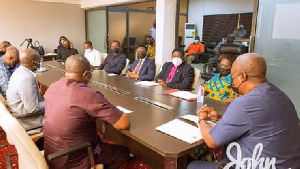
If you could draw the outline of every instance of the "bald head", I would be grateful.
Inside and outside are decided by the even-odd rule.
[[[38,70],[36,69],[39,67],[39,63],[41,58],[39,54],[36,50],[32,49],[25,49],[20,52],[20,64],[25,67],[32,71]]]
[[[70,73],[82,73],[86,71],[86,70],[90,70],[90,64],[88,60],[84,57],[79,55],[71,55],[71,56],[67,58],[65,65],[66,71]]]
[[[67,58],[65,65],[66,73],[65,72],[65,77],[71,79],[79,81],[84,83],[87,84],[92,77],[90,62],[86,59],[88,58],[78,55],[71,55],[71,56]]]
[[[8,48],[7,46],[6,52],[4,56],[2,56],[2,59],[8,66],[13,67],[18,63],[19,63],[19,52],[17,48],[13,46],[9,46]]]
[[[265,78],[266,76],[267,68],[265,59],[263,57],[256,53],[245,53],[247,54],[240,55],[236,60],[234,63],[233,67],[235,67],[238,72],[243,72],[247,73],[248,77],[251,78]]]

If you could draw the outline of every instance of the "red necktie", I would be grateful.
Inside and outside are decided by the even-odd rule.
[[[141,66],[142,60],[141,58],[134,72],[135,72],[137,75]]]

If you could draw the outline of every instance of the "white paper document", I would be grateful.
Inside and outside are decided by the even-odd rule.
[[[108,73],[107,76],[116,76],[117,74],[112,73]]]
[[[179,92],[174,92],[170,94],[170,95],[181,98],[186,100],[195,99],[197,98],[197,95],[187,91],[177,91]]]
[[[194,126],[177,119],[176,119],[157,127],[156,130],[160,131],[176,138],[186,142],[192,144],[198,141],[203,138],[202,137],[199,128],[198,128]]]
[[[137,82],[134,84],[138,85],[147,87],[159,85],[158,83],[151,81],[141,81]]]
[[[47,56],[58,55],[56,53],[48,53],[43,56]]]
[[[119,110],[127,114],[131,113],[132,111],[124,108],[120,106],[116,106]]]

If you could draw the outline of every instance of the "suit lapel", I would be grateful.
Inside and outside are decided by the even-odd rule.
[[[180,73],[184,66],[183,67],[184,61],[178,68],[176,71],[174,76],[172,80],[171,81],[171,82],[175,81],[173,80],[177,78],[177,75],[178,77]]]

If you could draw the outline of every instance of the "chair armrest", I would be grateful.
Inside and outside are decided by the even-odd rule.
[[[14,153],[10,154],[6,154],[6,163],[7,169],[12,169],[12,167],[11,160],[10,160],[12,156],[18,155],[16,154],[18,153]]]
[[[85,148],[89,149],[90,148],[91,150],[91,144],[89,142],[85,142],[78,145],[74,146],[68,148],[55,153],[51,154],[47,156],[47,159],[51,161],[52,160],[54,159],[70,153],[78,151]]]
[[[18,115],[13,114],[13,115],[16,119],[20,119],[25,118],[33,117],[41,115],[45,114],[44,113],[44,111],[40,111],[35,113],[30,113],[26,114]]]

